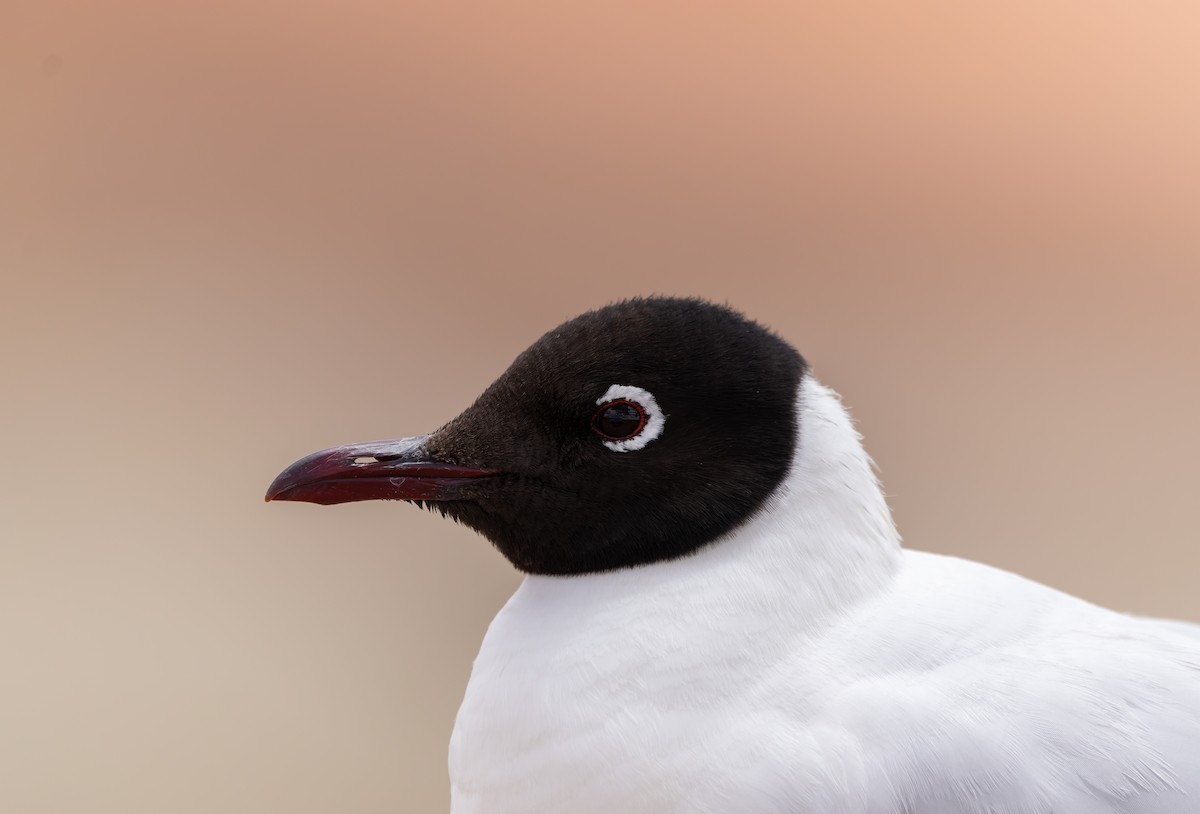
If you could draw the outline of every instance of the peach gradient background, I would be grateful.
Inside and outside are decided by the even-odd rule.
[[[455,414],[542,331],[586,308],[640,292],[695,294],[730,302],[784,333],[855,410],[910,546],[978,558],[1124,610],[1199,619],[1197,526],[1200,378],[1200,5],[1185,2],[539,3],[378,2],[106,3],[0,0],[0,786],[3,812],[420,812],[446,809],[445,746],[478,640],[518,577],[470,532],[403,505],[263,505],[260,494],[280,467],[318,446],[429,430]]]

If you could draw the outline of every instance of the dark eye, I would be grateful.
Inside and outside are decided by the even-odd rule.
[[[630,438],[638,434],[646,424],[646,414],[641,405],[625,400],[619,400],[603,404],[592,417],[592,430],[608,440],[617,441]]]

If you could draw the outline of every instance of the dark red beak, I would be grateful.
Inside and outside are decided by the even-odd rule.
[[[302,501],[326,505],[375,499],[435,501],[459,499],[463,485],[500,474],[494,470],[424,460],[423,448],[428,435],[409,438],[361,443],[322,450],[296,461],[277,476],[267,491],[266,500]]]

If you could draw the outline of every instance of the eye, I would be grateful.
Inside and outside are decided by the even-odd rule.
[[[644,409],[636,403],[626,400],[617,400],[604,405],[593,415],[593,429],[598,434],[611,441],[625,440],[637,434],[645,426],[646,418]]]
[[[591,430],[603,439],[603,445],[613,452],[627,452],[641,449],[661,435],[665,422],[665,417],[652,394],[642,388],[626,385],[612,385],[605,394],[596,400],[598,407],[592,417]]]

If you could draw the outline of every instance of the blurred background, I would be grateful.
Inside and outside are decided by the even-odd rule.
[[[790,338],[855,411],[909,546],[984,560],[1122,610],[1200,620],[1196,511],[1200,372],[1200,5],[1181,2],[846,3],[180,2],[0,0],[0,718],[0,810],[7,812],[411,812],[447,809],[446,742],[480,637],[519,578],[482,539],[404,504],[263,505],[264,487],[293,458],[330,444],[429,431],[463,408],[532,340],[570,315],[622,297],[658,292],[726,300]]]

